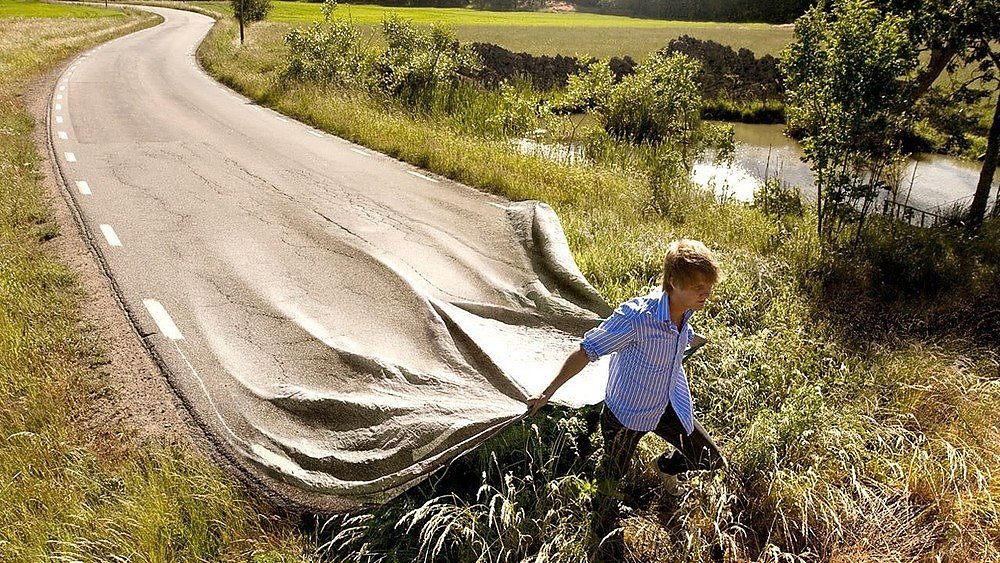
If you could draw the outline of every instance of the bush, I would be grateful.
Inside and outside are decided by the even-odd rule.
[[[459,45],[450,27],[433,23],[428,31],[421,30],[395,14],[382,21],[382,31],[387,47],[376,60],[373,68],[377,86],[383,91],[401,100],[408,106],[426,110],[431,108],[438,97],[443,96],[446,100],[445,107],[452,107],[448,100],[461,79],[460,69],[476,69],[481,65],[468,47]]]
[[[372,63],[368,55],[360,46],[360,29],[344,21],[335,21],[324,24],[316,23],[305,29],[292,29],[283,39],[289,48],[289,63],[286,74],[290,77],[318,83],[326,83],[340,86],[357,85],[370,73]]]

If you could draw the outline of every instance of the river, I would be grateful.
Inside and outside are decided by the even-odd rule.
[[[730,166],[717,166],[710,163],[700,163],[695,166],[694,179],[703,186],[713,183],[716,191],[742,201],[752,201],[754,192],[766,177],[779,177],[786,184],[799,187],[808,198],[815,199],[815,187],[811,170],[801,159],[803,153],[799,144],[783,134],[784,125],[756,125],[737,123],[733,125],[738,143],[734,160]],[[943,211],[957,205],[969,205],[978,181],[981,163],[941,155],[917,154],[909,159],[901,176],[900,201],[917,208],[932,212]],[[994,193],[997,184],[994,178]]]
[[[733,123],[737,145],[733,162],[726,167],[706,160],[694,166],[693,179],[701,185],[713,188],[719,195],[747,202],[752,201],[754,193],[767,177],[779,177],[786,185],[797,186],[807,199],[815,200],[814,178],[807,164],[802,161],[803,152],[798,142],[784,135],[784,125],[760,125]],[[956,206],[968,206],[977,186],[981,163],[937,154],[916,154],[909,158],[901,175],[900,203],[933,213],[946,212]],[[520,151],[566,162],[573,162],[583,157],[582,146],[556,146],[522,138],[516,145]],[[997,185],[995,175],[993,185],[995,194]]]

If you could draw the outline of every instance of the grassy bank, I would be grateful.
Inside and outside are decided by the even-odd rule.
[[[636,561],[935,560],[1000,561],[1000,433],[1000,356],[974,336],[921,338],[883,329],[878,339],[869,338],[865,322],[881,313],[844,321],[828,314],[807,289],[820,251],[811,214],[771,216],[756,208],[721,202],[698,190],[678,191],[669,216],[655,212],[642,171],[598,164],[562,165],[520,154],[502,140],[480,138],[362,92],[297,83],[280,76],[284,66],[283,24],[268,23],[252,26],[246,46],[235,44],[233,22],[221,21],[198,51],[203,66],[217,78],[256,100],[327,131],[465,183],[516,200],[540,198],[558,211],[578,265],[610,303],[641,293],[658,272],[665,243],[678,236],[698,238],[719,250],[726,276],[697,325],[713,342],[689,367],[700,418],[729,456],[729,470],[694,478],[680,501],[660,496],[645,463],[663,447],[654,436],[646,439],[627,487],[635,511],[623,521],[626,544]],[[440,551],[458,559],[518,560],[541,553],[549,560],[581,560],[596,539],[588,534],[585,499],[592,491],[585,462],[537,474],[539,457],[522,454],[525,440],[510,436],[487,446],[497,457],[485,453],[464,462],[464,478],[486,479],[470,487],[453,475],[424,486],[372,514],[349,521],[330,549],[383,554],[393,561]],[[424,505],[428,495],[448,494]]]
[[[0,561],[78,560],[185,561],[249,560],[268,561],[299,560],[305,546],[289,524],[270,515],[270,509],[251,499],[219,470],[186,452],[132,442],[128,428],[106,427],[97,432],[84,426],[96,398],[112,393],[101,373],[102,355],[93,335],[82,330],[78,302],[85,298],[69,270],[47,250],[46,241],[60,235],[47,206],[39,172],[41,164],[33,142],[35,124],[20,98],[27,85],[68,57],[98,43],[156,23],[157,17],[144,13],[125,13],[115,10],[2,0],[0,4],[0,357],[0,545]]]

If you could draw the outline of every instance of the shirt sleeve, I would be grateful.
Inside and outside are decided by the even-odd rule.
[[[581,342],[581,347],[591,361],[595,361],[602,356],[620,351],[635,340],[636,334],[632,318],[633,311],[624,303],[612,315],[598,326],[588,331]]]

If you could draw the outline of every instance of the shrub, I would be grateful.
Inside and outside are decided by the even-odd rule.
[[[403,101],[407,106],[426,110],[432,107],[436,99],[444,97],[446,109],[451,107],[450,99],[461,79],[460,69],[476,69],[481,65],[468,47],[459,45],[451,28],[440,24],[432,24],[428,31],[423,31],[395,14],[382,21],[382,31],[387,47],[377,58],[373,68],[377,86],[386,93]]]

